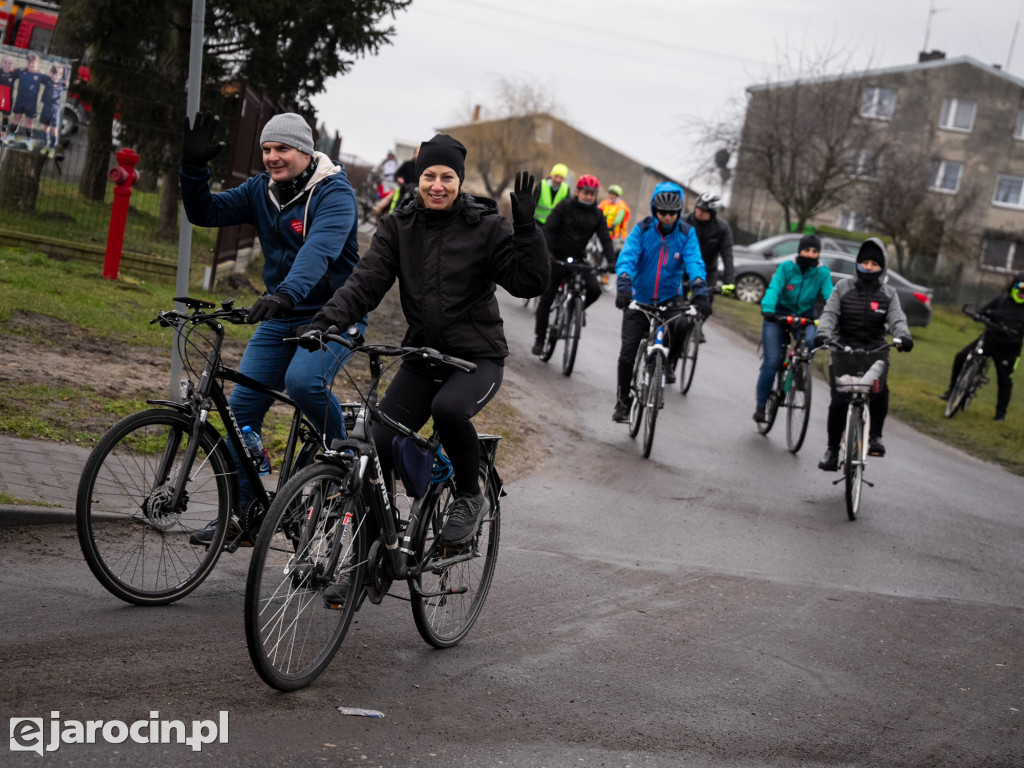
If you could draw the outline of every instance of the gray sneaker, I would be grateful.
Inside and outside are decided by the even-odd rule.
[[[489,510],[489,502],[481,490],[476,496],[457,494],[450,507],[450,513],[441,534],[441,542],[446,545],[456,545],[465,543],[471,540],[476,534],[482,519]]]

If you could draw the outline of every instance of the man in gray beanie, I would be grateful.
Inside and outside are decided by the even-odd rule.
[[[328,352],[304,350],[282,340],[297,337],[296,330],[310,320],[350,275],[358,259],[356,197],[344,169],[314,147],[312,131],[304,118],[294,112],[274,115],[259,134],[265,172],[249,178],[239,186],[217,194],[209,192],[209,161],[218,155],[225,143],[214,139],[218,118],[210,111],[198,113],[192,123],[185,117],[180,176],[182,200],[189,222],[203,227],[224,227],[248,224],[255,227],[264,259],[263,277],[267,292],[250,307],[247,321],[260,324],[244,352],[239,371],[275,390],[286,389],[329,444],[332,439],[346,437],[340,405],[330,389],[331,381],[351,352],[340,344],[330,344]],[[259,434],[271,400],[239,384],[228,399],[239,429],[248,425]],[[241,499],[237,511],[244,511],[254,498],[245,474],[238,473]],[[216,521],[190,537],[196,546],[212,541]],[[229,536],[236,537],[239,532],[234,521]]]

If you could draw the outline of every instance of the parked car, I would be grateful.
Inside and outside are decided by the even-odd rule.
[[[735,261],[736,283],[735,296],[743,301],[753,303],[760,302],[779,263],[792,257],[789,256],[765,260],[756,256],[751,258],[736,257]],[[931,321],[933,289],[913,283],[891,269],[887,269],[886,281],[895,288],[910,325],[927,326]],[[854,275],[856,271],[856,260],[854,255],[840,252],[823,250],[819,259],[830,269],[833,284],[846,277]]]
[[[745,246],[736,245],[733,250],[734,258],[759,258],[768,259],[794,256],[797,254],[798,244],[803,235],[798,233],[776,235]],[[857,253],[861,244],[859,242],[819,235],[823,251],[833,251],[853,254]]]

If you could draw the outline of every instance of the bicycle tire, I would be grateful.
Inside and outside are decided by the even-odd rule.
[[[368,544],[367,515],[361,497],[346,493],[346,469],[325,460],[297,472],[277,494],[269,510],[251,558],[246,582],[245,605],[245,628],[248,651],[255,670],[267,684],[279,690],[290,691],[306,687],[326,669],[342,643],[359,602]],[[347,586],[329,604],[324,589],[340,582]]]
[[[635,439],[639,432],[642,424],[642,418],[646,396],[646,386],[644,381],[646,344],[642,343],[638,349],[634,364],[630,388],[631,397],[628,426],[630,438]]]
[[[792,376],[786,398],[787,414],[787,445],[790,452],[795,454],[799,451],[803,444],[808,426],[812,397],[813,383],[811,377],[811,370],[809,362],[798,362],[792,366]]]
[[[976,363],[977,357],[972,355],[964,364],[951,391],[945,407],[945,418],[952,418],[964,406],[967,395],[970,390],[977,368]]]
[[[778,410],[782,401],[782,393],[784,390],[784,377],[786,374],[786,370],[780,368],[777,374],[775,384],[768,397],[765,407],[765,420],[757,423],[758,432],[763,435],[767,435],[774,425],[777,415]]]
[[[652,449],[655,430],[658,414],[663,403],[664,375],[663,367],[664,361],[660,354],[655,354],[649,365],[649,371],[648,388],[644,416],[643,458],[649,458]]]
[[[572,301],[571,306],[566,316],[566,330],[564,336],[562,371],[565,376],[570,376],[573,370],[581,332],[583,316],[583,305],[581,300],[577,298]]]
[[[679,382],[681,394],[686,395],[691,387],[695,371],[696,364],[700,347],[701,323],[700,319],[694,319],[687,333],[680,361],[681,366],[679,376]]]
[[[417,562],[423,569],[419,577],[410,581],[411,607],[417,629],[424,640],[435,648],[447,648],[455,645],[465,638],[480,615],[495,572],[500,539],[500,513],[499,488],[489,481],[487,464],[482,461],[480,465],[480,484],[491,506],[473,541],[448,551],[439,541],[445,520],[445,513],[455,492],[454,479],[449,478],[434,499],[429,517],[419,528],[414,546]],[[457,553],[473,556],[440,568],[423,567]]]
[[[220,556],[227,533],[232,500],[234,463],[213,427],[203,431],[193,466],[184,469],[181,465],[194,420],[183,413],[161,408],[139,412],[121,419],[100,439],[86,461],[76,495],[76,523],[78,538],[85,560],[100,583],[118,598],[137,605],[164,605],[185,597],[208,576]],[[189,477],[178,510],[167,509],[176,480],[184,473]],[[190,537],[215,519],[218,525],[210,545],[190,543]]]
[[[540,356],[541,361],[548,362],[553,355],[554,351],[559,335],[562,313],[562,293],[557,294],[549,314],[549,319],[542,352]]]
[[[863,429],[863,416],[858,408],[853,407],[848,418],[847,432],[845,437],[844,464],[845,498],[848,517],[851,522],[855,520],[859,510],[863,482],[864,460],[863,442],[864,438]]]

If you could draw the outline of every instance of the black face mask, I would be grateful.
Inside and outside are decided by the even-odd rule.
[[[810,258],[801,256],[797,256],[795,260],[798,267],[804,272],[808,269],[816,266],[820,261],[816,258]]]
[[[858,264],[857,271],[857,277],[867,285],[874,285],[878,283],[884,273],[884,269],[873,272],[863,269]]]

